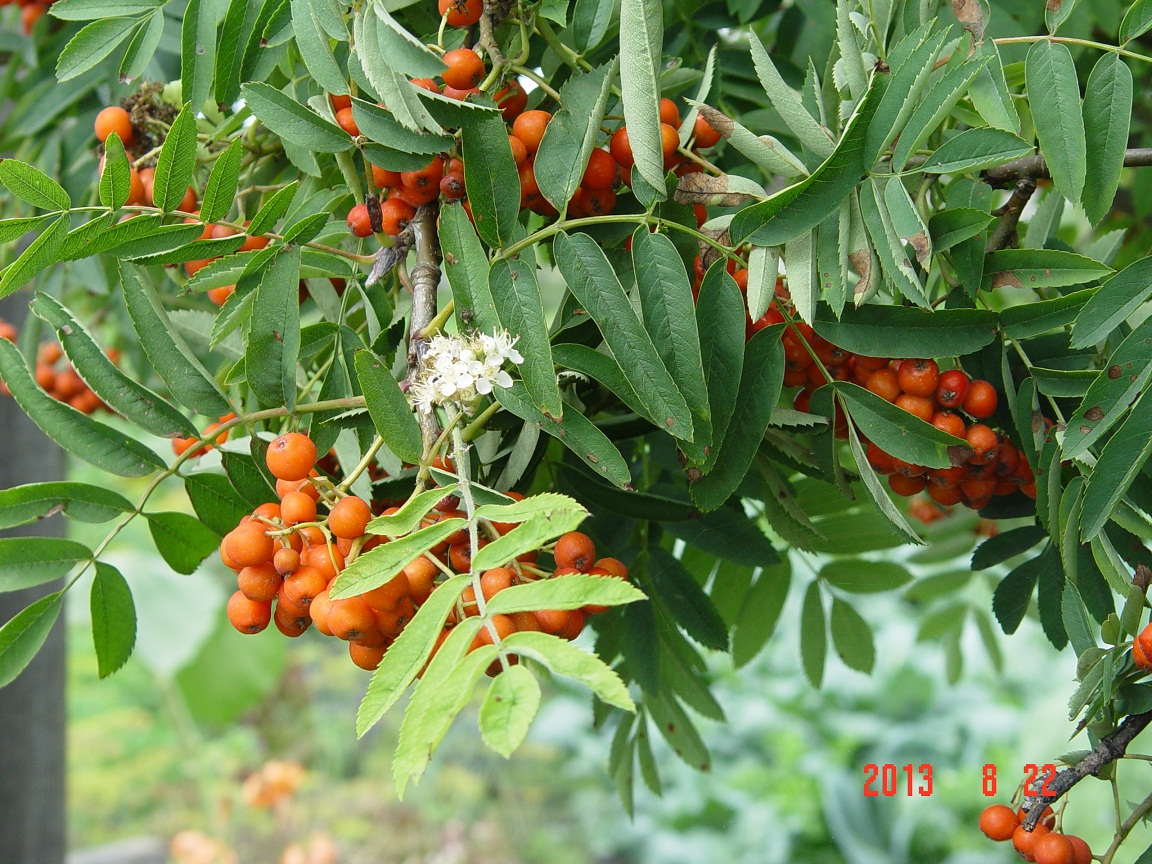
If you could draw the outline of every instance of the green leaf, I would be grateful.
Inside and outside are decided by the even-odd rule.
[[[135,331],[152,366],[167,386],[174,399],[202,415],[217,417],[230,412],[230,405],[214,378],[204,368],[181,337],[177,334],[155,290],[142,269],[130,263],[121,261],[119,267],[125,302]]]
[[[720,506],[732,495],[743,480],[762,441],[781,391],[785,362],[779,327],[770,327],[757,333],[747,342],[735,409],[721,439],[713,441],[713,449],[718,451],[711,471],[691,484],[690,489],[693,499],[702,511],[713,510]]]
[[[237,526],[243,517],[250,514],[252,507],[233,487],[227,476],[219,474],[198,473],[188,475],[184,478],[185,490],[196,514],[203,524],[218,535],[224,536]]]
[[[1083,348],[1097,344],[1108,337],[1152,295],[1152,255],[1138,260],[1108,278],[1090,298],[1076,317],[1071,344],[1073,348]]]
[[[735,563],[751,567],[769,566],[779,562],[779,555],[756,521],[750,520],[741,506],[724,506],[683,521],[664,521],[661,526],[672,536],[713,555]]]
[[[829,621],[833,644],[838,655],[848,667],[864,673],[871,673],[875,660],[875,648],[872,630],[857,610],[848,603],[834,596]]]
[[[388,448],[403,460],[414,464],[420,461],[422,450],[422,441],[419,427],[410,405],[386,365],[372,351],[362,350],[356,353],[356,372],[374,426]]]
[[[249,235],[258,236],[270,230],[288,210],[299,187],[299,181],[293,181],[283,188],[279,189],[267,199],[253,217],[247,229]]]
[[[624,491],[601,481],[584,468],[573,464],[565,463],[561,468],[563,485],[583,500],[622,516],[632,516],[641,511],[652,521],[681,521],[692,518],[698,512],[689,502],[645,492]]]
[[[62,608],[63,592],[58,591],[37,600],[21,611],[0,627],[0,687],[7,686],[28,666],[48,636]]]
[[[573,294],[600,328],[607,346],[617,360],[641,402],[656,417],[661,419],[664,430],[683,440],[692,441],[692,420],[687,404],[660,357],[649,334],[644,329],[614,271],[598,244],[586,234],[568,235],[560,232],[554,240],[554,253],[560,270]]]
[[[258,43],[261,34],[256,31],[264,14],[271,8],[283,6],[276,0],[230,0],[221,29],[215,61],[215,82],[214,95],[217,102],[227,104],[235,102],[239,95],[240,81],[248,48],[254,41]]]
[[[1126,12],[1119,28],[1119,37],[1122,43],[1126,43],[1138,38],[1152,28],[1152,0],[1135,0]]]
[[[264,404],[294,408],[296,398],[296,372],[300,341],[298,290],[300,274],[300,248],[293,246],[278,252],[265,269],[255,293],[245,356],[245,376],[253,394]]]
[[[174,571],[185,575],[193,573],[207,557],[217,551],[222,537],[202,523],[198,518],[179,512],[144,513],[148,521],[150,533],[161,556]]]
[[[615,10],[615,0],[576,0],[571,21],[571,29],[576,48],[584,53],[600,44],[606,34]]]
[[[435,750],[458,714],[470,701],[476,685],[489,665],[496,659],[497,649],[490,644],[464,655],[468,645],[478,628],[466,622],[455,628],[433,658],[410,700],[400,730],[398,744],[391,766],[398,797],[402,799],[408,781],[421,778]]]
[[[980,234],[994,219],[989,213],[972,208],[953,208],[934,214],[929,221],[929,226],[933,247],[936,252],[941,252]]]
[[[136,639],[136,613],[130,588],[121,573],[114,567],[104,562],[97,562],[90,592],[90,607],[93,637],[97,659],[99,677],[104,678],[118,670],[130,658]]]
[[[489,688],[479,710],[479,725],[482,738],[489,748],[507,758],[521,745],[539,708],[541,697],[540,686],[532,672],[525,667],[517,665],[505,668],[495,678]]]
[[[43,293],[38,293],[30,305],[31,310],[54,328],[66,355],[84,381],[99,398],[111,408],[144,430],[162,437],[192,436],[196,434],[196,428],[186,417],[157,394],[139,384],[117,367],[107,356],[81,322],[55,298]]]
[[[1064,44],[1041,40],[1030,46],[1025,65],[1025,81],[1040,147],[1057,191],[1073,203],[1079,203],[1084,185],[1087,167],[1085,129],[1080,102],[1080,92],[1075,66],[1070,51]]]
[[[1088,542],[1097,536],[1104,527],[1152,452],[1152,437],[1147,433],[1152,425],[1152,391],[1147,391],[1137,401],[1128,417],[1105,444],[1088,480],[1084,495],[1080,531],[1081,541]]]
[[[891,220],[894,233],[904,243],[910,246],[920,266],[929,271],[933,252],[928,228],[911,198],[903,182],[898,178],[893,178],[883,186],[884,205]],[[874,189],[880,187],[875,184]]]
[[[987,255],[984,277],[986,283],[981,287],[1002,288],[1021,288],[1062,287],[1081,284],[1113,274],[1112,268],[1098,261],[1070,252],[1047,249],[1003,249]]]
[[[440,237],[444,254],[444,269],[452,290],[457,321],[461,330],[471,327],[490,334],[499,324],[489,284],[489,276],[486,255],[473,226],[462,206],[458,204],[450,204],[440,209]]]
[[[535,265],[531,261],[498,259],[492,262],[488,277],[489,292],[494,302],[501,326],[517,338],[517,349],[525,359],[518,369],[526,390],[535,406],[543,413],[559,418],[563,415],[564,407],[559,391],[540,289],[536,276]]]
[[[216,3],[211,0],[189,0],[183,14],[181,37],[181,88],[184,99],[198,111],[202,108],[208,96],[212,84],[216,49]]]
[[[462,131],[462,157],[468,166],[465,176],[468,196],[477,233],[492,247],[499,247],[510,239],[517,222],[520,204],[520,181],[511,150],[507,127],[498,115],[486,115],[481,120],[466,125]]]
[[[560,92],[560,108],[549,122],[534,161],[534,168],[541,193],[559,211],[563,211],[579,186],[598,136],[617,65],[614,60],[589,72],[574,75],[565,82]],[[512,195],[507,189],[498,191],[503,195]]]
[[[252,456],[236,452],[222,451],[221,456],[225,472],[232,486],[252,508],[276,499],[276,493],[266,474],[260,468]],[[263,459],[262,452],[259,457]]]
[[[94,67],[108,56],[129,34],[136,25],[136,19],[123,17],[108,17],[90,22],[73,36],[60,52],[57,60],[56,75],[58,81],[63,82],[76,77]]]
[[[0,219],[0,243],[8,243],[22,237],[42,222],[51,217],[45,216],[21,217]]]
[[[389,582],[397,573],[418,557],[467,524],[463,519],[453,518],[436,523],[361,554],[341,572],[330,588],[330,598],[335,600],[362,594]]]
[[[889,55],[889,62],[893,69],[892,81],[876,109],[876,114],[867,131],[863,159],[865,168],[871,168],[900,133],[918,105],[939,53],[948,34],[945,29],[929,36],[930,25],[925,25],[904,38]],[[904,48],[909,49],[906,57],[897,63],[897,52]]]
[[[1003,531],[994,537],[988,538],[972,552],[972,570],[985,570],[1031,550],[1035,546],[1048,536],[1048,532],[1038,525],[1022,525],[1009,531]]]
[[[564,510],[551,514],[533,517],[479,550],[472,560],[472,571],[479,572],[495,567],[507,566],[514,558],[538,548],[565,533],[575,530],[586,517],[586,511],[580,510]]]
[[[500,388],[495,391],[496,398],[504,408],[521,419],[534,424],[550,435],[560,440],[576,455],[592,468],[595,472],[617,486],[631,488],[631,476],[627,463],[611,440],[579,411],[568,411],[560,421],[543,414],[532,403],[522,382],[514,382],[513,388]]]
[[[873,176],[867,186],[860,189],[859,202],[863,219],[869,227],[884,273],[901,294],[923,308],[929,305],[923,286],[908,257],[907,252],[895,228],[885,200],[884,192],[888,181]]]
[[[965,462],[971,451],[964,440],[950,435],[860,386],[850,382],[836,382],[833,386],[846,403],[846,411],[864,435],[893,456],[916,465],[923,465],[930,468],[946,468]]]
[[[786,600],[791,582],[791,569],[786,563],[763,569],[749,592],[744,608],[735,625],[732,636],[732,658],[736,669],[744,666],[756,656],[774,633]]]
[[[862,481],[869,496],[880,513],[899,536],[907,542],[924,546],[924,541],[918,536],[901,511],[893,502],[885,486],[867,460],[865,451],[854,424],[848,423],[849,444]]]
[[[105,142],[105,167],[100,176],[99,191],[101,204],[112,209],[117,209],[124,205],[130,195],[130,169],[122,142],[116,132],[112,132]]]
[[[37,208],[50,211],[65,210],[71,206],[71,199],[61,185],[36,167],[15,159],[2,159],[0,163],[0,183],[17,198]]]
[[[623,112],[637,172],[650,185],[659,191],[664,188],[664,173],[658,107],[660,87],[657,76],[661,60],[664,25],[662,0],[634,0],[622,5],[620,11],[620,72]]]
[[[0,529],[6,529],[40,520],[58,512],[82,522],[99,523],[108,521],[123,513],[132,511],[134,507],[125,497],[99,486],[76,482],[57,481],[22,485],[0,490]]]
[[[722,259],[709,268],[702,283],[695,310],[701,357],[708,394],[711,429],[713,446],[704,461],[704,469],[709,472],[714,466],[736,408],[740,384],[743,378],[745,317],[743,298],[735,282],[725,269],[725,263]]]
[[[1044,552],[1019,565],[1000,581],[994,593],[993,600],[993,611],[1004,633],[1013,634],[1022,622],[1044,565]]]
[[[944,357],[974,353],[992,341],[996,334],[996,314],[987,311],[970,309],[947,309],[930,312],[909,307],[865,305],[855,310],[846,310],[838,321],[827,307],[820,307],[814,326],[818,334],[845,350],[870,356],[888,356],[897,344],[901,352],[913,357]]]
[[[564,639],[544,633],[527,631],[514,633],[502,641],[502,646],[511,652],[533,659],[546,667],[554,674],[573,678],[586,686],[604,702],[627,711],[635,711],[635,706],[625,685],[614,671],[596,656]]]
[[[639,401],[634,390],[616,361],[606,350],[599,350],[575,343],[562,343],[552,347],[552,357],[557,364],[592,378],[618,397],[625,406],[657,427],[661,424]]]
[[[352,139],[346,132],[267,83],[257,81],[243,84],[241,90],[245,101],[259,120],[273,132],[288,141],[318,153],[341,153],[353,147]]]
[[[0,340],[0,375],[23,412],[50,438],[67,451],[111,473],[127,477],[145,476],[165,467],[164,461],[147,447],[117,430],[98,422],[50,396],[37,386],[17,348],[6,340]]]
[[[232,142],[226,150],[217,157],[206,185],[200,205],[200,218],[206,222],[213,222],[226,216],[235,200],[242,159],[245,151],[242,142],[237,139]]]
[[[157,9],[148,16],[147,21],[140,24],[130,40],[123,56],[119,70],[119,81],[127,83],[133,81],[141,76],[154,56],[164,32],[165,18],[162,9]]]
[[[1085,307],[1092,304],[1095,295],[1099,293],[1096,289],[1086,289],[1057,297],[1050,300],[1021,304],[1003,309],[1000,314],[1000,322],[1006,336],[1015,339],[1024,339],[1036,336],[1064,326],[1072,322]]]
[[[1032,153],[1032,146],[1014,134],[993,128],[975,128],[959,133],[938,148],[919,169],[925,173],[936,174],[974,172],[1005,163]]]
[[[1064,458],[1071,459],[1081,455],[1121,418],[1130,404],[1144,388],[1152,374],[1152,354],[1148,350],[1149,341],[1152,337],[1152,318],[1148,318],[1131,332],[1109,357],[1107,364],[1089,388],[1080,405],[1068,420],[1062,444]]]
[[[646,582],[650,582],[652,595],[659,599],[660,604],[667,607],[675,621],[689,637],[705,647],[721,651],[729,650],[727,626],[709,597],[681,562],[663,547],[655,546],[651,548],[651,564]]]
[[[779,276],[779,252],[773,248],[755,246],[748,254],[748,282],[746,292],[746,303],[749,320],[756,321],[762,318],[775,298],[775,290]],[[808,308],[809,301],[815,302],[809,293],[801,302]],[[806,308],[809,321],[811,316],[812,309]],[[794,297],[796,292],[790,292]]]
[[[379,42],[368,47],[378,49],[395,71],[407,77],[437,77],[445,71],[447,67],[437,54],[410,33],[398,22],[394,19],[385,6],[377,5],[373,9],[379,20],[375,29]]]
[[[975,109],[989,125],[1013,133],[1019,133],[1021,125],[1020,118],[1008,89],[1003,65],[995,42],[990,39],[978,41],[974,47],[976,56],[988,56],[989,62],[978,74],[969,87],[969,96]]]
[[[63,0],[50,6],[50,12],[53,17],[64,20],[90,20],[114,16],[137,15],[151,11],[164,5],[165,0]]]
[[[874,75],[868,91],[849,120],[835,149],[814,173],[800,182],[783,190],[765,201],[739,211],[733,218],[729,230],[734,242],[768,246],[780,245],[814,228],[836,209],[856,186],[865,172],[863,156],[865,134],[888,82],[889,75]]]
[[[554,610],[566,610],[579,609],[587,605],[616,606],[648,599],[641,591],[627,582],[618,578],[578,574],[569,574],[547,578],[512,586],[496,593],[486,606],[488,614],[505,614],[543,609]]]
[[[292,0],[290,5],[293,30],[300,56],[311,76],[322,89],[331,94],[341,95],[348,92],[348,85],[331,49],[327,37],[318,21],[318,11],[314,8],[315,4],[304,0]],[[445,68],[443,63],[438,63],[436,74]]]
[[[912,581],[912,576],[904,566],[891,561],[871,561],[859,559],[834,559],[823,566],[819,573],[819,578],[840,589],[852,593],[875,593],[896,590]]]
[[[807,588],[803,603],[800,625],[800,645],[802,665],[806,676],[813,687],[819,689],[823,678],[827,648],[827,639],[824,610],[820,594],[818,582],[814,581]]]
[[[364,100],[355,97],[352,101],[353,116],[362,135],[372,140],[404,153],[430,156],[453,148],[455,143],[452,136],[413,131],[397,121],[390,111]],[[421,166],[431,160],[425,160]]]
[[[760,82],[772,106],[780,114],[781,118],[803,146],[822,159],[828,158],[833,152],[835,146],[831,134],[805,109],[799,94],[784,82],[767,51],[754,31],[749,38],[752,60]]]
[[[68,227],[68,218],[61,216],[50,223],[48,227],[20,254],[18,258],[6,267],[0,280],[0,299],[25,286],[39,271],[60,261],[60,250],[64,243]],[[0,162],[1,167],[10,160]]]
[[[408,499],[395,513],[379,516],[370,521],[366,529],[366,533],[394,538],[409,534],[433,508],[437,504],[446,496],[456,494],[459,485],[453,484],[447,486],[431,488]]]
[[[424,666],[432,650],[436,637],[461,593],[472,582],[468,574],[461,574],[438,586],[389,648],[373,676],[357,714],[357,737],[363,737],[400,698]]]
[[[0,592],[17,591],[50,582],[67,574],[77,562],[92,559],[92,552],[85,546],[73,541],[48,537],[0,537]]]
[[[952,110],[976,78],[991,61],[991,57],[974,55],[959,63],[945,67],[944,73],[930,88],[919,102],[902,131],[894,149],[891,164],[893,170],[900,171],[904,169],[911,155],[918,150]]]
[[[693,441],[701,456],[712,440],[707,386],[701,358],[700,340],[694,313],[691,287],[681,256],[673,243],[666,235],[650,233],[643,227],[633,236],[632,254],[644,328],[692,412]]]
[[[1054,35],[1076,6],[1079,0],[1047,0],[1045,7],[1045,21],[1049,33]]]
[[[1105,53],[1092,69],[1086,85],[1083,103],[1083,112],[1086,150],[1093,158],[1092,171],[1086,173],[1082,198],[1085,214],[1094,225],[1102,221],[1111,208],[1119,182],[1129,135],[1133,98],[1133,82],[1131,70],[1117,53]]]
[[[803,162],[778,140],[770,135],[759,136],[737,121],[715,108],[692,99],[687,99],[688,104],[696,109],[709,125],[721,134],[731,147],[769,174],[775,174],[783,177],[806,176],[809,172]],[[726,175],[725,180],[728,192],[744,195],[750,195],[757,199],[764,199],[764,189],[759,183],[734,175]],[[699,183],[705,175],[688,180],[682,177],[676,199],[683,203],[684,190]],[[709,203],[722,204],[722,201],[710,200],[690,203]]]

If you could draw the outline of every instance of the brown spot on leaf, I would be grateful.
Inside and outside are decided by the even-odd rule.
[[[928,236],[923,232],[919,232],[909,237],[905,238],[911,245],[915,254],[917,261],[927,270],[931,251],[930,242]]]
[[[587,458],[591,463],[595,464],[599,462],[598,458],[594,455],[593,454],[589,454]]]
[[[1147,565],[1141,563],[1137,565],[1133,577],[1133,583],[1143,591],[1147,592],[1149,586],[1152,585],[1152,569],[1149,569]]]
[[[1108,378],[1112,380],[1119,378],[1122,374],[1122,370],[1118,364],[1114,364],[1108,368],[1107,373]]]
[[[1047,0],[1046,5],[1047,12],[1058,13],[1063,5],[1063,0]]]
[[[703,475],[699,468],[694,466],[688,468],[686,471],[686,475],[689,483],[693,483],[700,479]]]
[[[1087,434],[1092,431],[1092,427],[1087,425],[1081,425],[1080,430],[1081,434]]]
[[[873,280],[871,255],[869,249],[861,249],[849,253],[849,261],[860,278],[854,289],[854,295],[857,305],[869,296],[872,291]]]
[[[671,723],[667,725],[668,732],[671,734],[675,734],[675,725]]]
[[[971,33],[975,41],[980,41],[983,37],[985,26],[983,9],[980,0],[952,0],[952,6],[955,15],[966,31]]]
[[[1022,283],[1014,271],[1002,271],[997,273],[993,274],[991,282],[993,288],[1007,287],[1018,288],[1022,287]]]
[[[730,191],[730,179],[726,174],[718,177],[699,172],[688,174],[680,178],[674,196],[675,202],[683,204],[701,204],[730,207],[737,206],[756,200],[756,196],[748,193]]]
[[[670,417],[666,417],[664,422],[665,422],[666,427],[670,428],[674,426],[675,422],[674,418]]]
[[[282,336],[279,332],[273,331],[273,337],[279,342],[283,342],[283,340]]]
[[[1085,419],[1086,419],[1092,422],[1096,422],[1100,420],[1105,416],[1103,410],[1098,406],[1093,406],[1085,411]]]

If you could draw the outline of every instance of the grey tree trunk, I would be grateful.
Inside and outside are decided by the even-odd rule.
[[[61,615],[37,657],[13,683],[0,690],[0,815],[0,861],[4,864],[63,864],[65,852],[65,631]],[[0,397],[0,489],[31,482],[62,479],[64,468],[63,453],[24,416],[11,398]],[[0,593],[0,625],[36,599],[58,588],[58,583],[11,593]],[[63,517],[57,515],[42,523],[2,532],[6,535],[61,536],[64,531]],[[19,296],[0,303],[0,315],[19,325],[26,313],[26,298]]]

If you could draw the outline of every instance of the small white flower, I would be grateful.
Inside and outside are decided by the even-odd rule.
[[[524,357],[513,347],[518,339],[505,331],[496,331],[492,335],[481,334],[453,337],[438,335],[429,340],[427,349],[409,389],[409,398],[420,411],[430,411],[433,405],[454,402],[469,413],[474,402],[482,395],[490,395],[494,386],[510,387],[514,379],[502,368],[506,362],[521,364]]]

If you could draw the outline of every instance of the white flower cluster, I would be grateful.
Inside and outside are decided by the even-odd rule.
[[[514,346],[518,337],[513,337],[506,331],[496,331],[492,335],[482,334],[455,336],[436,335],[430,340],[425,354],[421,361],[409,391],[410,399],[419,410],[429,412],[435,404],[456,403],[467,412],[479,396],[491,393],[494,386],[510,387],[513,382],[509,374],[502,368],[507,361],[519,365],[524,359]]]

